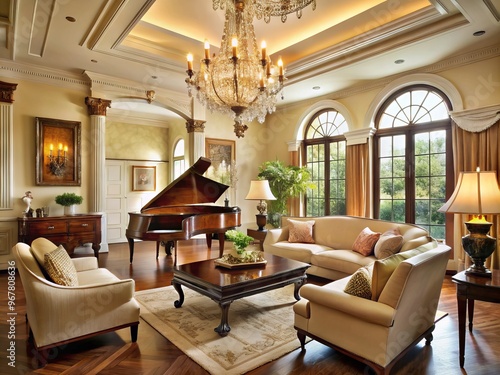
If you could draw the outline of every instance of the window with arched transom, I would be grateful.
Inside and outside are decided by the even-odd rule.
[[[304,142],[306,165],[317,188],[307,192],[305,202],[306,216],[341,215],[346,213],[346,189],[345,182],[346,160],[346,141],[344,133],[348,131],[348,125],[343,115],[334,109],[325,109],[315,114],[311,119],[305,130]]]
[[[173,178],[175,179],[179,177],[185,170],[185,146],[184,139],[179,139],[176,143],[174,148],[173,159]]]
[[[446,200],[447,193],[453,190],[452,142],[451,135],[451,122],[449,114],[451,104],[448,98],[440,91],[433,87],[425,85],[418,85],[400,90],[391,95],[381,107],[375,119],[377,130],[374,139],[374,212],[376,218],[398,222],[414,223],[428,230],[434,238],[451,240],[452,227],[447,229],[445,215],[437,211]]]

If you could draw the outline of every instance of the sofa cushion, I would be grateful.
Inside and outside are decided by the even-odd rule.
[[[370,266],[361,267],[350,277],[348,282],[344,289],[345,293],[367,299],[371,299],[371,288],[372,270],[373,268],[371,264]]]
[[[360,267],[369,265],[377,259],[373,256],[368,256],[366,257],[352,250],[330,249],[329,251],[325,251],[318,253],[312,255],[310,263],[316,266],[340,272],[346,275],[351,275],[359,269]]]
[[[399,252],[403,243],[403,237],[400,233],[398,228],[394,228],[383,233],[375,245],[374,250],[374,254],[377,259],[381,259],[386,258],[390,256]]]
[[[279,256],[307,263],[311,263],[311,258],[316,254],[324,252],[332,249],[328,246],[316,244],[292,243],[285,241],[281,241],[275,243],[272,247],[264,249],[266,253],[268,253]]]
[[[372,295],[371,300],[378,301],[380,295],[390,277],[399,264],[405,260],[417,255],[421,254],[435,247],[433,242],[428,244],[420,246],[417,248],[396,254],[380,260],[376,260],[373,266],[372,279]]]
[[[373,232],[369,227],[365,227],[359,234],[356,239],[351,249],[365,256],[371,255],[373,251],[374,246],[380,237],[381,233],[377,232]]]
[[[31,251],[35,258],[39,264],[44,270],[45,267],[45,255],[57,249],[57,247],[52,243],[48,244],[50,243],[40,242],[42,243],[37,242],[36,244],[32,244],[31,249]],[[37,246],[32,246],[35,245]]]
[[[288,241],[294,243],[298,242],[301,243],[315,243],[313,236],[313,227],[315,223],[313,220],[303,221],[288,219],[289,230],[289,234]]]
[[[53,251],[49,253],[45,254],[45,258],[44,267],[47,272],[51,278],[54,282],[60,285],[69,286],[78,286],[78,280],[76,268],[74,266],[72,261],[64,247],[60,245]]]

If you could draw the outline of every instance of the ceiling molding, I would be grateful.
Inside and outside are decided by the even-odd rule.
[[[386,77],[376,80],[362,83],[343,90],[341,90],[310,99],[306,101],[279,106],[279,109],[291,108],[303,106],[306,103],[313,103],[325,99],[330,99],[337,100],[370,91],[378,89],[387,85],[399,78],[407,75],[421,73],[438,73],[447,70],[467,65],[473,63],[493,58],[500,56],[500,43],[459,55],[450,58],[425,67],[412,70],[399,74]]]

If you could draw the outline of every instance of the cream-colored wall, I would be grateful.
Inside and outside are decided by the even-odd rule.
[[[89,182],[90,120],[85,103],[87,87],[78,87],[71,89],[53,86],[15,79],[1,79],[18,85],[14,93],[13,116],[13,148],[15,157],[13,179],[13,209],[0,211],[0,217],[15,217],[22,216],[22,212],[26,207],[21,198],[26,190],[30,190],[34,197],[31,207],[35,209],[44,206],[50,206],[50,216],[63,214],[63,208],[54,202],[55,196],[64,192],[74,192],[86,198],[89,194],[88,180]],[[42,117],[81,122],[81,158],[82,162],[81,175],[81,186],[35,186],[36,130],[35,117]],[[77,207],[77,212],[88,212],[88,200],[84,199],[83,204]]]

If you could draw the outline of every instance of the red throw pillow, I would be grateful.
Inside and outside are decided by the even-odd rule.
[[[370,228],[366,227],[361,232],[356,239],[353,245],[352,250],[357,252],[365,256],[369,256],[373,253],[373,249],[376,243],[380,237],[381,233],[377,232],[373,232]]]

